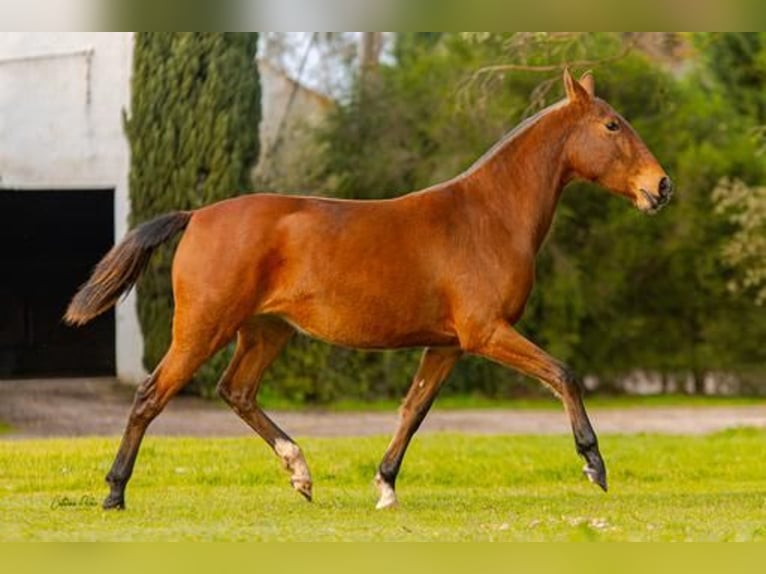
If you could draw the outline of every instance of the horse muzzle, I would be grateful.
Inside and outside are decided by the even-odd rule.
[[[643,212],[649,214],[657,213],[661,209],[669,202],[672,196],[674,188],[673,182],[667,176],[663,176],[658,183],[656,190],[650,192],[645,187],[641,187],[635,201],[637,207]]]

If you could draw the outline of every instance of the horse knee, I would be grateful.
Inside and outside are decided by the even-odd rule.
[[[560,382],[565,393],[581,396],[583,390],[581,381],[574,371],[569,366],[561,366],[557,377]]]
[[[219,397],[232,407],[235,403],[236,402],[234,394],[228,385],[224,381],[220,381],[216,387],[216,391]]]

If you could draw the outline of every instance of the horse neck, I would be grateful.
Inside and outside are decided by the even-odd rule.
[[[516,243],[525,238],[529,239],[528,247],[537,253],[550,228],[561,191],[570,178],[565,159],[565,145],[572,123],[567,106],[555,106],[542,112],[508,136],[465,174],[462,183],[471,201],[480,202],[483,209],[492,214],[502,223],[501,227],[513,234]]]

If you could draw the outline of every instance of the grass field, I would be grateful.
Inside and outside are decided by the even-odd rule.
[[[387,437],[302,440],[315,479],[315,501],[310,504],[293,492],[276,459],[259,439],[201,439],[147,438],[127,493],[127,511],[105,513],[97,506],[106,492],[103,480],[117,445],[117,439],[0,440],[0,540],[542,540],[766,540],[766,431],[742,429],[701,437],[652,435],[604,436],[600,443],[610,471],[610,493],[604,494],[583,479],[570,437],[486,437],[445,434],[420,435],[412,445],[399,480],[400,508],[387,511],[374,511],[375,495],[371,480],[377,460],[387,444]]]

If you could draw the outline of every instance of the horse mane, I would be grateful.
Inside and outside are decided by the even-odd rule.
[[[463,172],[457,177],[460,178],[471,175],[480,169],[490,160],[525,133],[534,125],[539,121],[551,113],[564,107],[568,102],[568,100],[562,100],[541,110],[535,114],[525,119],[509,131],[502,137],[487,151],[481,156]]]

